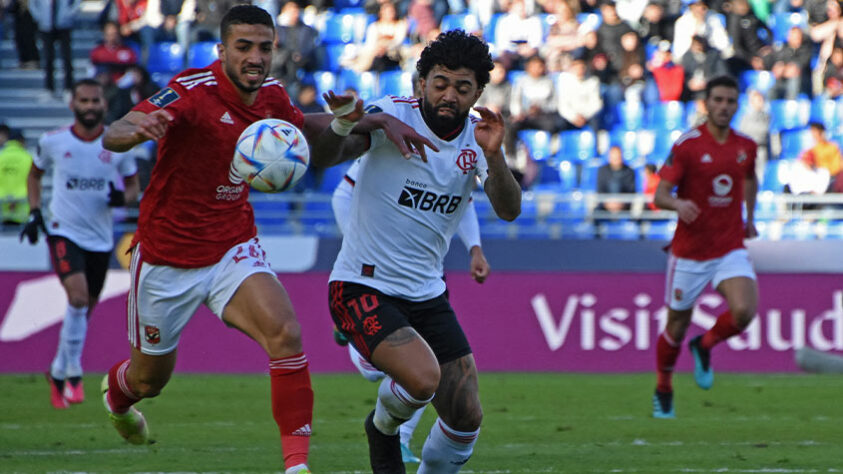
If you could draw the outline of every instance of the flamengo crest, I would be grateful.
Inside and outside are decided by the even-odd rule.
[[[463,174],[467,174],[471,170],[475,169],[477,161],[477,156],[476,152],[468,148],[462,149],[456,160],[456,164],[463,172]]]

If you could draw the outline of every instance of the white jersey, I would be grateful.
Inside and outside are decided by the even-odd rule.
[[[99,252],[107,252],[113,248],[113,224],[111,210],[108,206],[109,182],[120,183],[121,177],[134,175],[137,171],[134,155],[125,153],[115,153],[104,149],[102,143],[103,134],[93,140],[85,141],[74,134],[71,126],[43,134],[38,143],[38,152],[33,161],[36,167],[45,171],[52,167],[52,196],[50,204],[50,216],[47,224],[48,234],[64,236],[85,250]]]
[[[469,203],[471,193],[480,181],[481,187],[488,176],[488,166],[482,150],[475,140],[474,131],[477,118],[470,116],[460,135],[450,141],[441,140],[428,128],[421,115],[419,99],[388,96],[377,101],[373,105],[396,117],[431,140],[441,151],[427,150],[427,163],[416,157],[406,160],[392,143],[384,139],[374,140],[368,153],[361,158],[348,221],[348,231],[345,236],[329,281],[348,281],[372,287],[388,295],[420,302],[435,297],[445,292],[442,264],[452,237]]]

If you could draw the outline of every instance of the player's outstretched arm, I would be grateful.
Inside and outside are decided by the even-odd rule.
[[[482,120],[475,126],[475,139],[484,152],[489,169],[489,175],[484,185],[484,189],[497,216],[507,221],[513,221],[521,213],[521,188],[506,163],[502,148],[504,133],[504,125],[502,115],[484,107],[475,107]]]
[[[110,151],[119,152],[124,152],[141,143],[151,140],[158,140],[163,138],[173,118],[166,110],[157,110],[148,114],[137,111],[131,111],[123,117],[109,126],[103,139],[103,146]]]
[[[695,220],[699,215],[700,211],[697,205],[693,201],[689,200],[680,199],[674,196],[672,192],[675,184],[663,178],[662,178],[657,187],[654,197],[654,204],[661,209],[676,211],[680,220],[689,224]]]

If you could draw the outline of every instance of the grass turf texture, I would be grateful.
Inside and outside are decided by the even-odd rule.
[[[655,420],[650,417],[654,375],[511,374],[485,373],[480,378],[485,417],[474,455],[462,473],[587,472],[841,472],[843,468],[843,376],[718,374],[713,390],[706,392],[697,389],[690,374],[678,374],[675,383],[677,420]],[[282,464],[277,432],[269,406],[269,385],[267,376],[194,375],[177,373],[160,398],[145,400],[139,406],[147,418],[155,444],[138,447],[124,443],[109,424],[97,392],[101,375],[86,375],[86,402],[58,412],[49,405],[48,388],[43,375],[0,375],[0,472],[84,472],[276,472]],[[310,466],[317,473],[368,472],[367,448],[362,422],[373,405],[377,387],[352,374],[313,376],[316,402]],[[418,455],[435,415],[429,407],[411,444]]]

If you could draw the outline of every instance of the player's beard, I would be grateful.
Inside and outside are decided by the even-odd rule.
[[[267,76],[265,68],[262,68],[262,76],[256,81],[254,85],[251,85],[243,79],[245,76],[245,71],[242,69],[236,72],[233,68],[227,71],[229,77],[235,86],[239,89],[247,93],[254,93],[260,89]]]
[[[421,100],[422,104],[423,118],[428,126],[437,136],[442,137],[450,135],[456,130],[463,126],[469,112],[461,113],[456,109],[451,107],[439,106],[435,107],[423,98]],[[438,115],[438,111],[444,108],[450,108],[454,111],[455,115],[449,118]]]
[[[78,109],[74,109],[74,114],[77,122],[82,125],[86,129],[91,130],[102,124],[104,117],[104,109],[95,109],[84,111]]]

